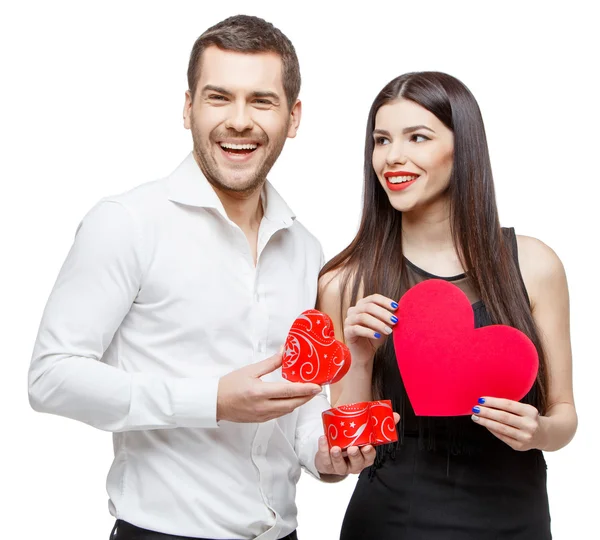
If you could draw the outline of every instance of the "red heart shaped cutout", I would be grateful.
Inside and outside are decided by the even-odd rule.
[[[329,316],[317,310],[306,310],[293,323],[285,343],[282,362],[282,377],[293,382],[308,382],[322,385],[337,382],[348,372],[351,362],[350,350],[342,343],[335,338],[333,324]]]
[[[406,392],[416,414],[420,416],[454,416],[470,414],[479,397],[484,396],[498,397],[518,401],[524,397],[535,382],[539,362],[536,348],[529,338],[519,330],[505,325],[494,325],[475,329],[472,307],[466,295],[456,286],[443,280],[431,279],[416,285],[406,292],[400,301],[397,316],[399,320],[394,329],[393,335],[396,357]]]
[[[391,402],[387,399],[382,401],[362,402],[344,405],[324,411],[322,415],[323,424],[329,447],[338,446],[342,449],[346,449],[350,446],[363,446],[369,444],[374,446],[397,441],[397,435]]]

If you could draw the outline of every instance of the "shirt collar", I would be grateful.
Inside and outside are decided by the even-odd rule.
[[[185,205],[206,208],[213,208],[217,210],[227,219],[227,215],[219,198],[203,174],[194,157],[192,151],[168,178],[168,197],[171,201]],[[280,223],[285,227],[291,226],[296,216],[270,182],[266,180],[261,195],[265,218],[271,222]]]

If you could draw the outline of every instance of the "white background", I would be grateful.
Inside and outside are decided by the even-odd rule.
[[[597,427],[598,335],[598,191],[599,127],[598,42],[592,9],[587,2],[412,2],[396,0],[360,4],[321,2],[315,5],[283,2],[18,2],[0,13],[1,95],[0,104],[1,254],[2,418],[2,538],[107,539],[113,520],[108,513],[104,480],[112,458],[111,435],[70,420],[34,413],[27,403],[26,373],[41,313],[80,219],[98,199],[170,173],[191,149],[191,137],[181,124],[188,56],[195,38],[210,25],[237,12],[258,15],[274,23],[293,41],[301,62],[304,113],[298,138],[288,142],[270,177],[302,222],[321,239],[328,259],[343,249],[356,233],[360,209],[365,121],[372,99],[391,78],[411,70],[441,70],[462,79],[477,97],[486,123],[502,224],[543,240],[556,251],[566,267],[571,295],[575,393],[581,426],[571,446],[550,455],[548,484],[555,539],[597,538],[598,487],[600,483]],[[304,474],[297,490],[301,540],[335,540],[356,478],[334,485],[321,484]],[[6,533],[17,523],[21,531],[13,536]]]

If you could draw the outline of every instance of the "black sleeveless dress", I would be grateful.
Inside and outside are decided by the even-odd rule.
[[[340,540],[551,540],[549,507],[546,486],[546,465],[542,452],[538,450],[517,452],[495,437],[485,428],[472,421],[470,416],[446,418],[428,418],[416,417],[405,394],[398,368],[386,372],[384,398],[392,399],[394,409],[401,413],[398,443],[378,447],[376,463],[361,473],[344,518]],[[411,285],[430,278],[445,279],[460,287],[472,303],[476,327],[490,325],[491,321],[484,305],[477,297],[467,275],[440,278],[422,270],[406,260],[406,271]],[[514,229],[503,229],[513,247],[513,256],[518,257]],[[394,354],[392,340],[387,340],[383,354]],[[522,401],[532,403],[533,396],[531,391]]]

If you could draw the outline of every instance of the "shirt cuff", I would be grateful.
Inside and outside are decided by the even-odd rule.
[[[219,427],[217,420],[217,399],[219,380],[219,376],[205,379],[171,379],[173,406],[173,413],[178,426],[191,428],[214,428]]]
[[[317,453],[319,439],[323,434],[323,426],[319,423],[308,435],[298,442],[298,457],[301,464],[308,473],[316,479],[320,480],[321,476],[315,465],[315,457]]]

